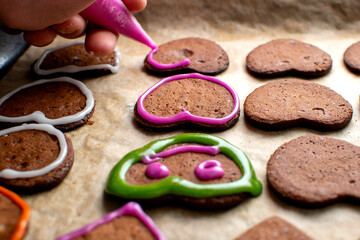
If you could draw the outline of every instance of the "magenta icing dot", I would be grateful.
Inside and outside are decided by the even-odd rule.
[[[147,59],[149,64],[155,67],[155,68],[162,69],[170,69],[175,68],[188,66],[190,64],[190,60],[188,59],[184,59],[181,61],[176,63],[170,64],[162,64],[158,62],[156,62],[153,58],[154,52],[155,54],[158,50],[158,47],[156,47],[152,49],[148,55]]]
[[[198,164],[195,169],[195,173],[197,177],[201,180],[211,180],[220,178],[224,175],[224,171],[220,162],[216,160],[207,160]]]
[[[184,74],[172,76],[167,78],[163,79],[151,87],[143,94],[142,94],[138,100],[137,109],[138,112],[141,116],[143,118],[150,122],[157,124],[171,123],[185,121],[191,121],[204,123],[208,124],[219,125],[223,124],[229,121],[235,117],[239,110],[240,106],[240,102],[238,96],[235,91],[229,85],[218,79],[210,76],[203,75],[196,73],[192,73],[188,74]],[[162,85],[168,82],[176,80],[185,79],[187,78],[195,78],[202,79],[214,82],[226,88],[231,94],[234,101],[234,106],[232,112],[228,115],[222,118],[209,118],[201,117],[193,115],[185,109],[181,112],[173,116],[167,117],[159,117],[151,114],[146,111],[144,107],[144,100],[156,89]]]
[[[217,146],[208,146],[188,145],[184,145],[186,146],[181,146],[177,147],[154,154],[150,155],[145,155],[147,156],[142,157],[142,162],[146,164],[151,164],[149,163],[155,162],[165,157],[172,156],[180,153],[189,152],[207,153],[212,155],[214,156],[218,154],[219,154],[220,150]]]
[[[105,224],[119,217],[126,215],[132,215],[138,218],[150,231],[157,240],[166,240],[165,236],[160,232],[150,217],[145,214],[141,208],[140,205],[134,202],[129,202],[121,208],[106,215],[102,218],[81,228],[58,238],[55,240],[70,240],[75,238],[80,237],[90,232],[97,227],[103,224]]]
[[[161,179],[166,177],[169,176],[170,172],[168,168],[168,167],[163,164],[156,162],[152,163],[150,163],[147,167],[145,173],[149,178],[156,179]]]

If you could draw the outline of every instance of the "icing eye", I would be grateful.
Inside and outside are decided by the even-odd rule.
[[[159,179],[164,178],[168,176],[169,176],[170,171],[169,171],[168,167],[163,164],[156,162],[149,164],[146,169],[145,174],[150,178],[155,179]]]
[[[222,167],[220,162],[216,160],[207,160],[198,164],[195,169],[195,175],[201,180],[211,180],[215,179],[220,178],[224,175],[224,171]]]

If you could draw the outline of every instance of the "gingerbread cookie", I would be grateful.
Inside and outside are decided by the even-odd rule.
[[[91,116],[94,110],[95,102],[92,93],[82,82],[65,77],[48,80],[39,80],[16,89],[0,99],[0,126],[7,127],[31,122],[44,123],[50,124],[63,131],[71,130],[86,123]]]
[[[185,38],[172,41],[161,45],[157,48],[153,49],[144,60],[145,69],[151,73],[159,75],[173,75],[181,73],[197,72],[207,75],[216,75],[226,70],[229,65],[229,59],[227,54],[219,45],[212,41],[200,38]]]
[[[249,72],[254,75],[262,78],[277,77],[287,75],[294,75],[309,78],[322,76],[326,74],[331,70],[332,62],[330,55],[317,47],[307,43],[291,39],[276,39],[278,40],[273,40],[257,47],[248,54],[246,60],[246,67]]]
[[[345,141],[323,136],[311,135],[306,135],[290,141],[280,146],[271,156],[267,165],[267,177],[270,184],[275,191],[286,200],[305,206],[322,206],[336,201],[340,201],[346,199],[360,200],[360,147],[354,145]]]
[[[192,207],[212,209],[233,207],[241,202],[246,198],[258,196],[262,190],[262,186],[255,173],[249,160],[243,152],[223,139],[210,135],[193,133],[177,135],[173,137],[152,142],[141,148],[131,152],[118,162],[110,174],[106,187],[106,191],[123,199],[142,201],[147,200],[151,202],[167,202],[172,201],[179,202]]]
[[[348,68],[351,71],[358,74],[360,73],[360,60],[358,56],[359,56],[360,52],[360,41],[353,44],[348,48],[347,49],[344,54],[344,62],[345,64]]]
[[[113,73],[117,73],[119,69],[119,51],[115,49],[112,54],[105,56],[96,56],[88,53],[86,50],[83,42],[72,42],[67,44],[44,51],[40,58],[36,60],[32,67],[33,72],[38,75],[44,77],[66,76],[77,77],[95,77],[106,74]]]
[[[258,128],[268,130],[279,130],[294,127],[306,127],[324,131],[335,130],[343,128],[351,121],[353,110],[349,102],[345,100],[342,96],[329,88],[322,85],[304,80],[282,80],[270,82],[256,89],[248,95],[244,102],[244,113],[248,122]]]
[[[57,240],[75,240],[96,239],[120,239],[129,240],[133,239],[152,240],[164,240],[166,239],[154,223],[151,218],[144,213],[139,204],[133,202],[129,202],[121,208],[108,214],[102,218],[79,229],[70,233],[57,238]],[[117,235],[117,238],[113,237]]]
[[[18,195],[5,188],[0,186],[0,238],[6,240],[8,239],[13,240],[21,240],[25,236],[30,216],[30,208],[26,202],[21,199]]]
[[[26,124],[0,131],[0,185],[16,190],[26,192],[34,192],[46,190],[57,186],[66,177],[72,166],[74,158],[74,152],[72,146],[71,140],[65,136],[62,132],[56,129],[52,125],[46,124]]]
[[[134,110],[135,118],[136,122],[142,126],[154,130],[177,128],[183,126],[187,126],[206,129],[204,130],[218,131],[227,129],[233,126],[238,120],[240,113],[239,99],[235,91],[227,84],[213,77],[193,73],[189,74],[177,75],[163,79],[146,91],[138,100]]]
[[[288,222],[279,217],[271,217],[259,223],[250,229],[240,236],[234,240],[275,240],[273,239],[280,240],[309,240],[313,239],[309,237],[303,232]]]

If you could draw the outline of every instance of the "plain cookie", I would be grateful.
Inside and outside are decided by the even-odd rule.
[[[354,145],[345,141],[323,136],[313,135],[306,135],[295,139],[281,145],[271,156],[267,164],[267,174],[268,182],[277,193],[285,200],[302,206],[311,207],[323,206],[333,202],[351,199],[359,201],[360,197],[360,147]]]
[[[343,128],[348,125],[351,120],[353,111],[352,107],[349,102],[336,92],[325,86],[305,80],[280,80],[270,82],[256,89],[247,96],[244,102],[244,113],[247,121],[252,125],[258,128],[268,130],[280,130],[295,127],[306,127],[323,131],[337,130]]]
[[[266,78],[278,77],[286,75],[293,75],[307,78],[318,77],[325,75],[331,70],[332,64],[331,56],[317,47],[310,44],[292,39],[276,39],[278,40],[273,40],[257,47],[248,54],[246,58],[246,66],[248,71],[257,77]]]

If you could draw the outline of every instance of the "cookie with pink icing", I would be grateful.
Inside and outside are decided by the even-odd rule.
[[[87,122],[92,115],[95,107],[95,102],[91,91],[81,81],[66,77],[62,77],[49,80],[39,80],[20,87],[9,93],[0,99],[0,127],[8,127],[33,122],[50,124],[63,131],[68,131],[83,125]]]
[[[134,109],[135,121],[141,126],[155,130],[166,130],[183,127],[190,127],[198,129],[200,128],[211,131],[221,131],[232,127],[238,120],[240,113],[240,104],[238,96],[234,89],[224,82],[216,78],[196,73],[177,75],[163,79],[151,87],[139,97]]]
[[[34,192],[46,190],[57,186],[66,177],[72,166],[74,159],[74,152],[72,146],[71,140],[60,131],[48,124],[25,124],[17,127],[10,128],[0,131],[0,185],[19,191],[26,192]]]
[[[57,238],[57,240],[74,240],[97,239],[113,239],[115,235],[120,237],[115,239],[132,239],[155,240],[166,240],[165,236],[162,233],[156,226],[150,217],[144,213],[140,205],[134,202],[130,202],[119,209],[109,213],[102,218],[95,221],[79,229]]]
[[[87,52],[83,42],[77,41],[46,50],[35,62],[32,66],[32,71],[37,75],[43,77],[68,76],[77,78],[82,77],[95,77],[111,73],[117,73],[119,70],[119,60],[120,54],[118,50],[114,50],[114,52],[105,56],[96,56]]]
[[[195,72],[207,75],[216,75],[226,70],[229,65],[229,58],[225,50],[219,45],[213,41],[201,38],[185,38],[171,41],[163,44],[153,49],[147,56],[144,61],[145,69],[149,72],[158,75],[164,75],[168,76],[183,73]]]

